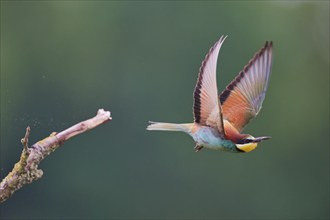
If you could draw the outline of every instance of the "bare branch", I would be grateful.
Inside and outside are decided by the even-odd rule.
[[[41,178],[43,174],[42,170],[38,169],[40,162],[47,156],[58,148],[62,144],[67,140],[73,137],[96,127],[112,119],[109,111],[104,111],[103,109],[99,109],[96,116],[90,119],[81,122],[57,134],[54,132],[48,137],[34,144],[29,148],[28,145],[28,140],[30,133],[30,127],[26,127],[26,132],[24,138],[20,139],[23,145],[23,150],[21,154],[20,160],[14,166],[13,170],[1,181],[0,186],[0,203],[5,201],[16,191],[25,185],[37,180]]]

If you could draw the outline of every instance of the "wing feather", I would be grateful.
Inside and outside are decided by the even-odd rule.
[[[226,37],[227,36],[222,36],[216,43],[209,51],[201,65],[197,82],[195,87],[194,94],[194,104],[193,108],[194,114],[194,119],[195,123],[212,127],[217,129],[222,137],[224,136],[224,132],[223,123],[221,112],[221,107],[219,102],[218,95],[216,77],[216,71],[218,55],[221,47]]]
[[[242,131],[246,124],[259,113],[265,96],[271,71],[272,59],[272,50],[273,46],[272,42],[266,42],[265,46],[258,52],[254,56],[238,75],[226,88],[220,95],[220,101],[222,108],[223,117],[231,123],[238,131]]]

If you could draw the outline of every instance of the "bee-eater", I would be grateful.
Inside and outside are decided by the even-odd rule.
[[[222,36],[209,51],[201,65],[193,95],[194,101],[193,105],[194,123],[186,123],[182,124],[168,123],[150,122],[147,130],[181,131],[190,135],[196,143],[195,149],[197,153],[203,148],[216,150],[220,150],[237,153],[242,152],[249,152],[255,149],[260,141],[271,138],[269,137],[254,137],[251,135],[241,133],[247,123],[259,113],[265,96],[271,71],[272,59],[272,42],[266,42],[263,48],[259,50],[244,68],[219,96],[217,91],[216,70],[218,55],[221,47],[224,41],[227,36]]]

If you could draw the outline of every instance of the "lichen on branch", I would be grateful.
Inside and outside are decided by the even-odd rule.
[[[16,191],[21,188],[25,185],[33,182],[41,178],[43,174],[42,170],[37,168],[42,160],[58,148],[67,140],[75,136],[85,132],[94,128],[112,119],[109,111],[104,111],[103,109],[99,109],[96,116],[87,120],[78,123],[67,129],[63,131],[58,133],[54,132],[49,136],[38,142],[34,144],[30,147],[28,147],[28,141],[30,133],[30,127],[27,126],[25,136],[21,140],[23,147],[20,159],[14,166],[13,170],[1,181],[0,186],[0,203],[5,201]]]

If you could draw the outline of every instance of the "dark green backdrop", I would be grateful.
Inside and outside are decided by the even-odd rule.
[[[32,128],[30,143],[34,143],[54,131],[60,131],[75,123],[93,116],[100,107],[112,111],[113,121],[66,142],[60,149],[42,162],[43,178],[17,192],[1,206],[1,219],[70,218],[88,219],[103,218],[144,218],[285,219],[329,219],[329,1],[323,1],[200,1],[123,1],[1,1],[1,179],[9,172],[18,159],[22,148],[20,142],[28,125]],[[247,154],[234,154],[205,150],[195,154],[193,140],[181,133],[149,132],[145,130],[148,120],[172,122],[192,122],[192,94],[200,64],[208,50],[223,33],[229,35],[222,48],[218,65],[218,85],[220,91],[230,82],[266,40],[274,40],[274,63],[269,89],[261,113],[245,130],[255,136],[270,135],[273,139],[263,142],[257,150]]]

